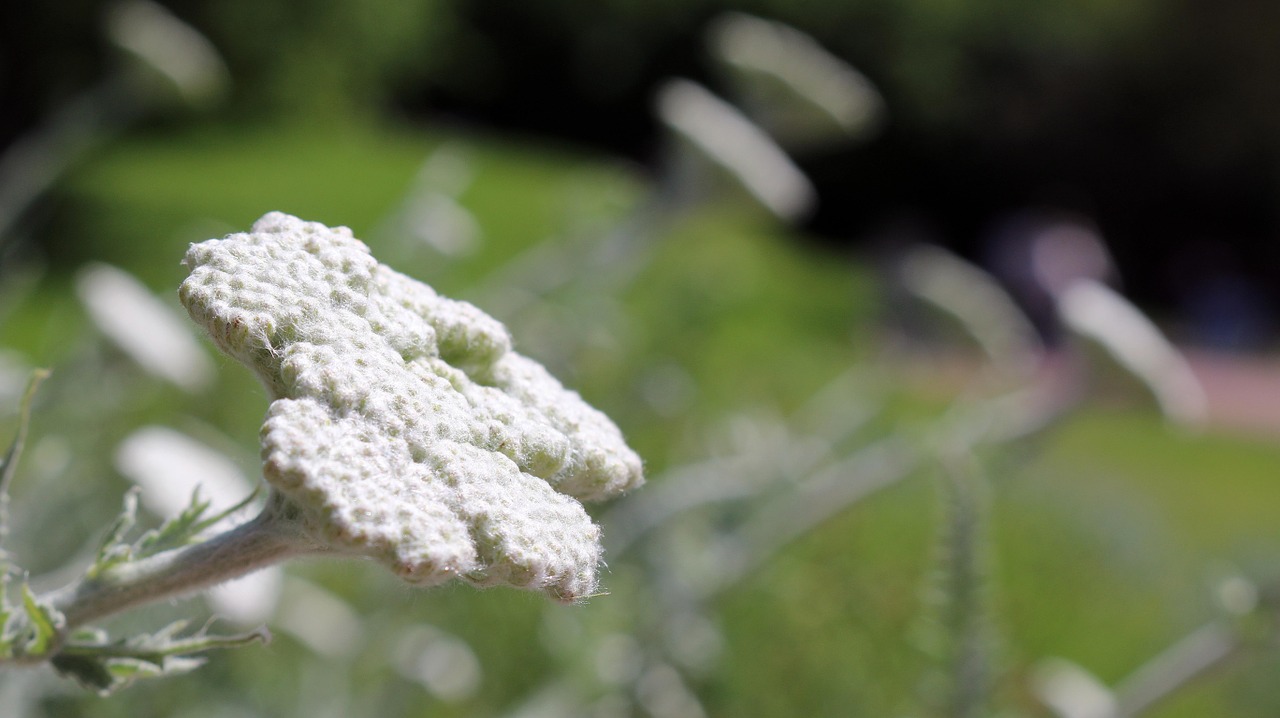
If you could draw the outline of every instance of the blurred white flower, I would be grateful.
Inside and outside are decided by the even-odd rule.
[[[200,391],[210,384],[214,375],[213,365],[180,315],[160,300],[133,276],[117,268],[102,264],[94,264],[83,268],[76,276],[77,295],[92,321],[99,330],[145,370],[190,392]]]
[[[613,633],[600,639],[595,654],[595,667],[597,675],[603,682],[618,685],[629,685],[638,677],[644,666],[644,653],[643,648],[633,635],[625,633]]]
[[[1115,291],[1095,280],[1084,279],[1076,282],[1063,291],[1058,298],[1058,311],[1065,325],[1084,338],[1094,341],[1119,364],[1149,388],[1166,416],[1177,422],[1194,425],[1203,424],[1207,413],[1207,398],[1203,388],[1184,357],[1164,336],[1149,318]]]
[[[118,471],[142,489],[141,500],[144,507],[158,516],[167,518],[178,514],[189,505],[193,491],[199,486],[201,498],[210,502],[210,512],[223,511],[241,502],[254,491],[254,485],[231,459],[203,443],[173,429],[159,426],[146,426],[134,432],[121,443],[115,454],[115,465]]]
[[[0,350],[0,417],[18,410],[19,402],[31,375],[31,369],[17,352]]]
[[[534,693],[520,704],[505,713],[503,718],[562,718],[566,716],[584,715],[585,710],[576,688],[564,682],[553,682]]]
[[[37,476],[44,477],[50,479],[64,475],[71,464],[74,456],[69,438],[62,434],[45,434],[36,441],[29,451],[30,459],[30,466]]]
[[[1036,696],[1060,718],[1111,718],[1116,715],[1117,702],[1111,690],[1092,674],[1077,664],[1067,660],[1055,658],[1042,661],[1035,667],[1031,681],[1031,687]]]
[[[433,151],[419,169],[414,185],[421,191],[437,192],[455,198],[471,185],[474,173],[473,166],[464,147],[452,142],[442,145]]]
[[[282,568],[273,566],[218,585],[209,590],[206,596],[210,606],[217,616],[239,626],[258,626],[269,620],[276,611],[280,601],[283,577]]]
[[[185,101],[195,106],[205,106],[220,99],[227,93],[231,78],[230,73],[217,50],[203,35],[162,6],[148,0],[124,0],[111,8],[107,18],[107,35],[115,44],[170,81]]]
[[[685,611],[666,617],[664,642],[671,657],[687,670],[705,673],[713,668],[723,652],[725,641],[721,630],[711,618],[692,611]]]
[[[362,647],[365,635],[361,618],[346,602],[332,593],[306,580],[293,576],[286,576],[278,609],[270,625],[289,634],[317,654],[330,659],[350,658]]]
[[[884,102],[872,84],[852,66],[825,50],[811,37],[787,25],[735,12],[728,12],[715,19],[709,29],[710,50],[728,73],[736,89],[753,115],[785,145],[800,147],[827,142],[840,137],[851,138],[865,134],[877,127],[884,113]]]
[[[1214,593],[1218,603],[1225,611],[1232,615],[1241,616],[1247,615],[1257,609],[1261,601],[1260,591],[1257,585],[1245,577],[1238,575],[1229,575],[1221,578],[1214,587]]]
[[[480,687],[482,676],[480,662],[468,644],[459,638],[432,626],[418,625],[406,631],[396,647],[396,669],[404,678],[418,683],[438,698],[447,702],[459,702],[472,697]]]
[[[422,165],[394,220],[397,230],[447,256],[461,256],[475,251],[480,246],[482,233],[480,225],[472,213],[459,203],[457,198],[471,183],[473,171],[466,154],[455,145],[447,144],[433,151]]]
[[[905,289],[954,319],[964,331],[974,338],[992,361],[1019,376],[1030,376],[1044,350],[1035,329],[1017,304],[990,274],[939,247],[928,244],[912,248],[903,259],[900,268],[900,279]]]
[[[479,223],[471,213],[450,196],[437,192],[426,192],[414,197],[404,210],[403,222],[410,235],[447,256],[460,256],[473,252],[479,247],[481,232]]]
[[[638,700],[648,713],[655,718],[705,718],[705,711],[678,671],[670,665],[658,664],[647,669],[637,682],[636,689]]]
[[[783,220],[795,220],[807,213],[816,204],[816,192],[809,180],[780,148],[759,128],[737,110],[700,85],[687,80],[670,80],[659,89],[656,101],[657,113],[662,122],[716,166],[724,170],[766,208]]]

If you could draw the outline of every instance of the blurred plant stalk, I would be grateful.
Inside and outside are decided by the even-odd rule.
[[[1038,698],[1061,718],[1138,718],[1160,707],[1180,693],[1236,661],[1265,650],[1274,650],[1280,643],[1275,624],[1280,601],[1280,593],[1275,586],[1265,590],[1242,576],[1230,575],[1219,580],[1215,588],[1219,617],[1189,632],[1138,667],[1112,687],[1108,687],[1082,667],[1060,658],[1042,661],[1033,678],[1032,688]]]

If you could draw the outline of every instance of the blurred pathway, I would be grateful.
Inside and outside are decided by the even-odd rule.
[[[1245,356],[1188,349],[1186,355],[1194,372],[1204,387],[1209,403],[1209,423],[1213,426],[1242,431],[1254,435],[1280,438],[1280,357]]]

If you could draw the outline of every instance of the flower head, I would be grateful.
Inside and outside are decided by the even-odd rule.
[[[251,232],[192,245],[184,260],[191,273],[179,289],[183,304],[219,347],[254,370],[273,398],[261,434],[265,478],[297,510],[308,533],[329,548],[378,560],[410,583],[432,585],[457,577],[482,585],[504,584],[541,589],[562,600],[574,600],[594,592],[601,553],[598,530],[578,501],[602,499],[642,484],[641,462],[611,421],[561,385],[537,363],[513,351],[506,328],[474,306],[439,296],[429,287],[379,264],[347,227],[331,228],[273,211],[256,222]]]

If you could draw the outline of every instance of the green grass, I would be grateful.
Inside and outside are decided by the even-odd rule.
[[[466,264],[482,267],[498,264],[518,249],[564,229],[570,213],[610,213],[635,194],[635,179],[621,168],[573,153],[499,141],[490,137],[393,126],[381,127],[347,124],[295,126],[210,127],[152,131],[114,143],[73,174],[58,191],[59,217],[50,233],[53,260],[66,267],[90,259],[124,265],[153,285],[169,285],[184,276],[177,264],[186,243],[245,229],[266,211],[279,210],[324,223],[349,227],[367,238],[407,192],[423,162],[444,145],[465,159],[473,181],[461,198],[480,220],[486,240],[483,251]],[[465,282],[469,272],[465,269],[452,281]]]

